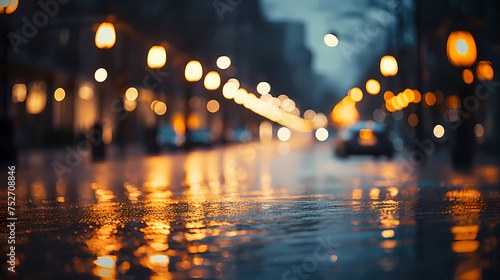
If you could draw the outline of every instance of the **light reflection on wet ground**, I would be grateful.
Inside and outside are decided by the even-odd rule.
[[[111,162],[91,164],[85,161],[58,183],[50,168],[51,161],[62,156],[23,158],[18,175],[18,197],[23,200],[19,215],[18,232],[19,279],[307,279],[495,279],[500,273],[500,203],[498,166],[489,164],[479,165],[472,174],[455,174],[447,164],[432,163],[410,176],[399,176],[396,162],[356,158],[343,162],[332,158],[328,144],[311,146],[306,142],[290,143],[289,152],[280,156],[277,142],[266,145],[251,144],[150,157],[116,159]]]

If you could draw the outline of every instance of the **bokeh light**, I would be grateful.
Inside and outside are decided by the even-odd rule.
[[[339,41],[336,35],[329,33],[331,34],[326,34],[324,37],[324,41],[326,45],[330,47],[334,47],[338,45]]]
[[[436,102],[436,97],[434,93],[432,92],[427,92],[424,97],[425,101],[428,106],[433,106]]]
[[[471,33],[464,31],[455,31],[450,33],[447,42],[447,55],[449,60],[451,64],[457,67],[468,67],[474,64],[476,60],[477,56],[477,52],[476,45],[474,38]]]
[[[11,14],[17,10],[19,2],[19,0],[2,0],[0,3],[0,14],[1,14],[5,11],[6,14]]]
[[[442,138],[444,135],[445,134],[445,130],[443,126],[441,125],[436,125],[433,130],[433,133],[436,138]]]
[[[217,59],[216,64],[218,68],[223,70],[229,68],[231,64],[231,61],[229,57],[227,56],[221,56]]]
[[[128,88],[125,94],[126,99],[132,101],[136,100],[138,96],[138,91],[135,87],[131,87],[129,88]]]
[[[494,76],[494,72],[492,67],[491,62],[487,61],[479,61],[477,66],[476,69],[476,74],[479,80],[486,81],[490,81],[492,80]]]
[[[463,81],[467,84],[471,84],[473,82],[474,78],[473,72],[469,69],[465,69],[462,71],[462,75]]]
[[[14,84],[12,90],[12,99],[14,103],[23,102],[26,100],[27,94],[27,88],[25,84]]]
[[[54,99],[59,102],[63,100],[64,100],[66,93],[65,95],[65,90],[62,88],[57,88],[54,93]]]
[[[355,87],[350,90],[349,89],[348,95],[356,102],[357,102],[361,101],[363,97],[363,93],[361,89],[357,87]]]
[[[148,53],[147,60],[147,62],[148,66],[152,69],[157,69],[161,68],[166,64],[167,56],[165,48],[162,46],[152,46]]]
[[[393,56],[388,55],[381,57],[380,64],[380,70],[382,74],[383,75],[387,77],[394,76],[397,74],[398,70],[398,66],[397,61]]]
[[[453,109],[457,109],[461,106],[461,102],[459,97],[457,95],[453,95],[446,98],[446,104],[448,108]]]
[[[166,113],[167,109],[167,107],[165,103],[161,101],[156,101],[158,102],[155,102],[153,109],[156,114],[159,115],[164,115]]]
[[[78,95],[81,99],[86,100],[90,100],[93,98],[94,92],[93,88],[89,85],[88,84],[84,84],[79,88]]]
[[[327,140],[329,136],[329,133],[327,129],[323,128],[316,129],[315,136],[317,140],[322,142]]]
[[[476,124],[474,127],[474,133],[476,137],[480,138],[484,136],[484,129],[483,125],[479,124]]]
[[[94,77],[96,81],[101,83],[105,81],[107,78],[108,74],[105,68],[100,68],[95,71]]]
[[[219,110],[220,106],[218,101],[214,100],[210,100],[207,104],[207,110],[211,113],[215,113]]]
[[[384,100],[387,101],[394,97],[394,93],[391,91],[386,91],[384,94]]]
[[[277,136],[279,140],[284,142],[289,140],[291,137],[291,131],[286,127],[282,127],[278,130],[277,135]]]
[[[415,127],[418,125],[419,121],[419,119],[417,115],[415,114],[410,114],[408,117],[408,122],[410,126]]]
[[[228,81],[223,87],[222,91],[223,95],[226,99],[233,99],[236,95],[238,91],[238,87],[239,87],[236,83]]]
[[[271,88],[270,84],[268,82],[262,81],[264,82],[260,82],[257,86],[257,92],[262,95],[268,94],[270,92]]]
[[[380,84],[377,80],[373,79],[371,79],[366,82],[366,91],[371,94],[374,95],[378,94],[380,91]]]
[[[95,43],[98,48],[103,49],[108,49],[113,47],[116,41],[116,36],[115,29],[113,24],[108,22],[104,22],[99,25],[99,26],[96,33],[95,39]]]
[[[218,73],[215,71],[210,71],[205,77],[204,81],[204,85],[207,90],[214,90],[218,89],[221,83],[221,79],[219,73]]]
[[[316,114],[313,110],[309,109],[305,111],[303,115],[304,119],[308,121],[313,121],[315,119],[316,115]]]
[[[196,82],[200,80],[202,78],[203,74],[203,70],[202,66],[200,62],[195,60],[191,60],[193,61],[188,62],[185,68],[185,77],[187,81],[192,82]]]

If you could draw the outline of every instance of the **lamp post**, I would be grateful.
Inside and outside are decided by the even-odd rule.
[[[185,125],[185,143],[184,147],[188,150],[192,148],[192,144],[191,133],[190,129],[188,125],[188,121],[191,114],[191,109],[189,105],[189,101],[193,95],[193,83],[200,81],[203,75],[203,68],[200,62],[195,60],[191,60],[186,64],[185,71],[185,78],[187,82],[186,87],[185,115],[184,119]]]
[[[97,29],[95,36],[95,46],[103,50],[111,49],[116,43],[116,32],[113,23],[109,22],[102,22]],[[102,160],[106,158],[105,145],[103,138],[103,125],[101,121],[96,121],[93,127],[95,133],[99,134],[99,138],[101,141],[96,142],[92,147],[92,156],[93,160]],[[99,83],[105,82],[108,77],[108,74],[111,74],[110,80],[114,83],[113,76],[114,72],[113,65],[113,59],[112,55],[103,55],[103,60],[106,67],[97,69],[95,73],[95,80]],[[99,116],[102,120],[104,113],[104,103],[105,99],[104,94],[98,92],[99,104]]]

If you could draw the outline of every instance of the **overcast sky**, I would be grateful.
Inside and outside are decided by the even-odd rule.
[[[366,0],[346,0],[342,1],[322,0],[261,0],[263,11],[267,19],[271,21],[291,21],[304,22],[306,29],[306,44],[313,54],[313,69],[318,73],[327,78],[327,82],[339,94],[345,94],[351,87],[360,86],[360,79],[366,72],[367,65],[378,65],[380,57],[384,55],[387,44],[387,34],[392,31],[394,23],[393,16],[386,7],[388,1],[383,1],[378,8],[373,6],[374,1]],[[341,41],[337,47],[331,48],[325,45],[323,38],[328,32],[335,32]]]

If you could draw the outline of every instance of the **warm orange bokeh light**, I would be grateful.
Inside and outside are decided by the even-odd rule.
[[[113,47],[116,41],[116,37],[115,28],[113,24],[108,22],[104,22],[99,25],[99,26],[96,33],[95,39],[95,43],[98,48],[103,49],[108,49]]]
[[[464,31],[455,31],[450,33],[447,43],[447,55],[449,60],[451,64],[457,67],[468,67],[474,64],[476,60],[477,56],[477,52],[476,45],[474,38],[471,33]]]
[[[471,84],[473,82],[474,78],[473,72],[469,69],[465,69],[462,71],[462,75],[463,81],[467,84]]]
[[[398,70],[398,66],[397,61],[393,56],[388,55],[383,57],[382,58],[380,62],[380,70],[382,74],[383,75],[387,77],[394,76],[397,74]]]
[[[212,71],[206,74],[204,81],[204,85],[207,90],[214,90],[218,89],[221,83],[221,79],[219,73],[216,72],[216,71]]]
[[[387,110],[390,112],[395,112],[396,110],[392,104],[392,98],[388,100],[387,100],[385,105]]]
[[[414,94],[414,98],[413,102],[415,103],[419,103],[420,102],[422,97],[421,98],[421,93],[417,90],[413,90]]]
[[[148,53],[147,60],[147,62],[148,66],[152,69],[157,69],[161,68],[165,65],[167,58],[166,49],[162,46],[152,46]]]
[[[361,129],[359,133],[359,137],[362,139],[363,139],[367,140],[372,138],[373,136],[373,134],[372,130],[368,129]]]
[[[167,109],[167,107],[165,103],[161,101],[156,101],[153,107],[154,112],[158,115],[164,115],[166,113]]]
[[[1,3],[3,4],[1,8],[0,6],[0,14],[3,14],[4,12],[7,14],[11,14],[17,10],[19,2],[18,0],[12,0],[8,1],[2,1],[7,3]]]
[[[458,96],[454,95],[453,95],[446,98],[446,104],[448,108],[453,109],[458,109],[460,107],[461,103],[461,102]]]
[[[214,100],[210,100],[207,104],[206,109],[207,107],[207,110],[211,113],[215,113],[219,110],[220,106],[218,101]]]
[[[361,101],[363,97],[363,93],[361,89],[357,87],[356,87],[349,90],[348,95],[356,102],[357,102]]]
[[[436,103],[436,97],[434,93],[432,92],[427,92],[424,97],[425,101],[427,105],[432,106]]]
[[[384,94],[384,100],[387,101],[391,99],[393,96],[394,98],[394,93],[391,91],[386,91]]]
[[[408,122],[410,126],[415,127],[418,125],[419,119],[417,115],[415,114],[410,114],[408,118]]]
[[[371,79],[366,82],[366,88],[367,92],[373,95],[375,95],[379,93],[380,91],[380,84],[377,80],[373,79]]]
[[[203,74],[203,70],[202,66],[200,62],[195,60],[189,61],[185,68],[185,76],[186,80],[190,82],[194,82],[198,81],[202,78]]]
[[[346,96],[343,100],[336,105],[332,111],[331,116],[334,121],[340,126],[344,126],[355,122],[359,118],[359,114],[355,106],[355,102],[350,96]]]
[[[408,104],[414,101],[415,99],[415,94],[413,90],[409,89],[405,89],[403,93],[405,99],[405,103],[409,103]]]
[[[491,62],[487,61],[480,61],[477,66],[476,69],[476,73],[479,80],[488,81],[492,80],[494,76],[494,72],[492,67]]]

